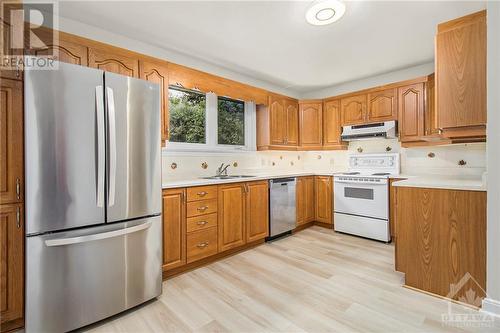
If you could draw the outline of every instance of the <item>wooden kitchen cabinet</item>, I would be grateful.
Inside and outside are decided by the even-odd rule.
[[[246,214],[245,210],[246,200],[244,183],[238,183],[234,184],[220,185],[218,188],[218,246],[219,253],[245,244],[246,235],[245,232],[245,224]]]
[[[169,94],[168,66],[166,62],[159,62],[147,61],[141,60],[139,64],[140,74],[140,78],[145,80],[159,84],[160,88],[161,110],[160,108],[161,116],[161,134],[162,146],[166,140],[168,140],[169,126],[169,115],[168,108],[169,102],[168,98]]]
[[[0,205],[0,260],[0,331],[5,332],[20,328],[24,325],[24,221],[24,209],[22,204],[9,204],[5,205]]]
[[[485,127],[487,119],[486,102],[486,15],[486,10],[475,13],[447,22],[438,25],[436,40],[436,73],[437,122],[443,136],[451,138],[470,137],[486,137]]]
[[[186,216],[185,189],[169,189],[163,191],[163,269],[167,270],[179,267],[186,264]]]
[[[396,245],[400,267],[405,274],[406,285],[415,288],[478,306],[474,301],[485,297],[484,291],[486,287],[486,192],[476,191],[400,187],[399,187],[397,191],[396,219],[397,223],[396,238]],[[466,293],[470,288],[479,299],[471,299],[466,297]],[[450,284],[459,284],[459,290],[450,294]]]
[[[281,95],[270,94],[268,100],[268,105],[257,105],[257,146],[258,150],[276,149],[279,150],[296,150],[299,140],[298,104],[297,100],[291,99]]]
[[[332,177],[328,176],[314,176],[315,184],[315,221],[328,224],[333,224],[333,184]]]
[[[286,99],[284,103],[286,114],[286,135],[285,144],[294,146],[298,145],[299,141],[299,135],[298,106],[298,102],[294,100],[290,100]]]
[[[422,82],[400,87],[398,89],[398,99],[399,105],[398,110],[399,114],[398,119],[400,142],[421,141],[425,134],[424,112],[425,114],[425,96],[424,83]]]
[[[88,66],[91,67],[114,73],[137,78],[139,77],[139,60],[127,52],[117,48],[111,47],[100,48],[90,47],[88,53]]]
[[[41,29],[37,31],[37,35],[45,43],[46,47],[42,49],[38,49],[32,52],[34,56],[51,56],[55,59],[62,62],[84,66],[88,66],[88,47],[82,41],[82,39],[59,31],[57,42],[52,39],[52,31],[47,29]]]
[[[398,93],[396,88],[384,90],[371,92],[367,95],[368,110],[366,116],[366,122],[370,123],[373,122],[381,122],[385,121],[396,120],[398,116],[398,112],[397,97]]]
[[[305,150],[312,149],[322,149],[322,100],[308,100],[299,102],[299,109],[300,147]]]
[[[286,136],[287,128],[286,130],[287,122],[287,118],[284,100],[278,97],[270,96],[269,101],[270,127],[270,143],[273,145],[284,145],[286,140]]]
[[[268,181],[258,181],[254,182],[245,183],[246,201],[245,205],[246,215],[246,219],[245,223],[246,229],[246,241],[247,243],[266,238],[269,234],[269,214],[268,185]]]
[[[314,180],[314,176],[309,176],[305,177],[297,177],[296,196],[296,226],[306,224],[315,220],[315,201]]]
[[[340,103],[341,113],[341,126],[361,124],[365,123],[366,116],[367,102],[367,94],[358,95],[342,98]]]
[[[24,176],[24,162],[23,141],[24,136],[23,113],[23,85],[21,81],[6,79],[1,79],[0,82],[0,204],[23,202]]]
[[[335,100],[325,101],[323,105],[323,149],[343,149],[348,145],[341,140],[341,130],[342,132],[341,123],[340,104],[340,100]]]

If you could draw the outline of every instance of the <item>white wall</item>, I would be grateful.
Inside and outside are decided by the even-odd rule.
[[[391,83],[397,82],[422,76],[428,75],[434,72],[434,61],[427,63],[390,72],[344,83],[319,90],[317,90],[301,94],[300,98],[305,99],[312,99],[329,97],[357,91]]]
[[[487,292],[488,298],[483,301],[483,309],[500,315],[500,244],[499,240],[500,234],[500,174],[498,171],[500,168],[500,153],[499,149],[500,135],[500,33],[500,2],[494,1],[489,1],[487,7],[488,42],[487,46],[488,52],[488,76],[487,80],[488,98],[487,106],[488,110],[488,124],[487,128],[488,144],[487,150],[488,158],[488,194],[487,243]]]

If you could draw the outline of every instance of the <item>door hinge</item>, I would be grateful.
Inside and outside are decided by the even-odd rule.
[[[20,208],[18,205],[16,213],[17,228],[21,228],[20,219]]]
[[[18,177],[16,180],[16,192],[17,200],[20,200],[20,180]]]

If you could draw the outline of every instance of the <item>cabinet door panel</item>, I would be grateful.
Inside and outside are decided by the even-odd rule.
[[[287,119],[287,130],[285,143],[288,145],[298,145],[299,130],[298,113],[298,103],[296,102],[286,100],[285,103]]]
[[[57,44],[51,43],[47,44],[47,48],[43,49],[37,49],[34,53],[35,56],[42,56],[53,55],[55,59],[64,62],[78,65],[87,66],[88,64],[88,49],[86,45],[82,45],[80,41],[78,42],[71,38],[73,37],[63,33],[59,33],[59,39]],[[52,31],[47,30],[42,30],[42,40],[45,35],[52,34]],[[45,38],[45,40],[52,40],[52,36]]]
[[[253,182],[245,184],[246,188],[246,242],[250,242],[262,239],[269,235],[269,219],[268,221],[269,211],[268,182],[266,181],[262,181],[260,182]]]
[[[175,268],[186,264],[186,222],[185,213],[186,207],[184,197],[185,199],[185,189],[173,189],[163,191],[163,269],[166,270]]]
[[[0,208],[0,304],[0,331],[12,330],[23,326],[24,290],[24,232],[23,209],[22,204],[13,204],[9,205],[1,205]],[[19,223],[17,219],[19,213]]]
[[[323,146],[337,146],[343,144],[340,138],[341,134],[340,106],[340,100],[333,100],[324,103],[323,118]]]
[[[342,126],[347,125],[352,125],[361,124],[365,123],[366,119],[366,113],[367,95],[358,95],[341,99],[341,120]]]
[[[168,71],[167,64],[157,63],[145,61],[140,61],[140,78],[148,81],[158,83],[160,87],[161,109],[161,125],[162,143],[168,139],[169,125],[168,100]]]
[[[327,176],[315,176],[315,197],[316,209],[315,211],[316,221],[324,223],[333,224],[332,213],[332,181],[331,177]]]
[[[287,120],[286,112],[283,100],[271,97],[269,106],[270,110],[270,140],[272,145],[281,145],[285,144]]]
[[[315,220],[315,184],[314,177],[304,177],[304,216],[305,223],[311,222]]]
[[[387,90],[370,93],[368,96],[368,108],[367,121],[370,122],[385,121],[397,119],[397,89],[389,89]]]
[[[425,135],[424,126],[424,82],[398,88],[399,112],[399,132],[401,142],[410,141],[416,141]]]
[[[304,177],[298,177],[296,183],[296,227],[305,223],[305,188]]]
[[[6,79],[2,79],[0,83],[0,204],[19,202],[23,202],[23,192],[24,176],[23,165],[24,161],[23,152],[23,86],[21,81]]]
[[[219,253],[245,244],[245,192],[243,184],[223,185],[219,186],[218,199],[218,235]]]
[[[299,106],[300,139],[300,143],[301,147],[308,148],[321,148],[322,144],[322,102],[314,102],[312,103],[301,103]]]
[[[102,70],[132,77],[139,77],[139,64],[138,59],[116,52],[116,53],[112,50],[104,50],[93,48],[89,48],[88,65],[91,67],[97,68]]]

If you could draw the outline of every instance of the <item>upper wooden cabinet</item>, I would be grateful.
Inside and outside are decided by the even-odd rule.
[[[367,100],[367,96],[364,94],[358,95],[347,97],[341,99],[341,126],[349,125],[353,125],[360,124],[364,123],[366,118]]]
[[[269,211],[268,188],[268,181],[258,181],[254,182],[245,183],[246,201],[246,219],[245,223],[246,227],[246,242],[253,242],[264,238],[269,235]]]
[[[163,191],[163,269],[167,270],[179,267],[186,264],[186,216],[185,189],[170,189]]]
[[[315,216],[315,221],[329,224],[333,224],[333,184],[332,177],[328,176],[315,176]]]
[[[341,129],[340,100],[330,100],[323,103],[323,149],[333,149],[344,148],[347,143],[341,142]]]
[[[300,147],[303,149],[322,149],[322,100],[315,100],[313,101],[299,101],[299,109]]]
[[[0,278],[0,332],[6,332],[23,327],[24,302],[24,229],[23,208],[22,204],[0,205],[0,208]]]
[[[91,67],[97,68],[102,70],[119,74],[132,77],[139,77],[139,63],[138,59],[118,49],[112,47],[98,48],[90,47],[88,53],[88,65]]]
[[[424,83],[422,82],[398,88],[399,114],[398,120],[400,140],[403,142],[408,141],[420,141],[425,134],[424,114],[425,110]]]
[[[166,62],[159,62],[145,61],[141,60],[139,64],[140,66],[140,78],[145,80],[159,84],[160,88],[161,108],[161,130],[162,144],[168,139],[169,127],[168,99],[168,89],[169,85],[168,76],[168,66]]]
[[[270,126],[270,143],[273,145],[283,145],[286,143],[287,123],[287,116],[285,107],[284,100],[278,98],[270,97],[269,102]]]
[[[487,118],[486,101],[486,11],[482,11],[438,25],[436,40],[436,73],[437,122],[439,128],[443,130],[443,135],[450,138],[461,137],[484,136]]]
[[[246,200],[245,196],[246,188],[244,183],[239,183],[235,184],[221,185],[218,188],[218,247],[219,253],[245,244],[246,237],[245,228],[245,221],[246,215],[245,210]]]
[[[52,56],[57,60],[62,62],[85,66],[88,66],[88,47],[82,41],[80,38],[61,32],[58,34],[57,43],[54,42],[52,37],[53,31],[46,29],[37,32],[37,36],[46,44],[46,48],[40,49],[33,51],[33,55],[38,56]]]
[[[389,89],[380,91],[370,92],[367,97],[368,106],[368,110],[366,116],[366,121],[369,122],[386,121],[393,120],[397,119],[397,89]]]
[[[0,82],[0,204],[21,202],[23,201],[24,177],[23,165],[24,161],[22,148],[24,135],[23,128],[23,85],[21,81],[6,79],[1,79]]]
[[[290,100],[286,99],[284,103],[286,114],[286,135],[285,144],[294,146],[298,145],[299,141],[299,133],[298,110],[298,103],[294,100]]]

